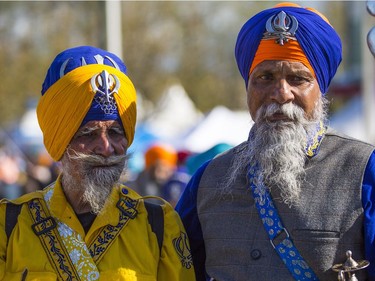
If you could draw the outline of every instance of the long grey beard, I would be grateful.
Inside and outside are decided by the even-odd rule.
[[[271,191],[275,187],[279,189],[282,201],[290,206],[299,204],[301,185],[305,177],[304,165],[306,160],[305,146],[308,138],[316,132],[317,126],[320,121],[324,122],[326,118],[326,111],[325,107],[328,102],[322,97],[318,103],[312,118],[309,121],[305,116],[303,109],[291,103],[282,105],[274,104],[263,106],[258,110],[255,122],[251,130],[249,140],[249,146],[237,155],[233,162],[224,185],[225,192],[230,192],[230,188],[240,174],[244,175],[244,169],[248,168],[250,163],[257,166],[257,175],[254,179],[254,182],[259,189],[267,188]],[[283,121],[271,122],[267,121],[267,117],[281,111],[293,121]],[[259,194],[264,194],[260,189]]]
[[[99,214],[107,201],[112,190],[118,183],[121,175],[125,167],[127,157],[126,155],[116,156],[111,156],[107,158],[97,155],[90,155],[81,153],[73,152],[74,155],[70,155],[69,153],[65,153],[62,159],[62,182],[65,192],[74,191],[82,191],[83,193],[81,197],[76,199],[83,205],[90,205],[92,213]],[[76,164],[73,167],[71,160],[81,163],[78,168]]]

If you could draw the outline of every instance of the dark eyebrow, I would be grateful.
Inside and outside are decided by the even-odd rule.
[[[298,70],[293,70],[293,74],[295,74],[303,76],[309,76],[314,77],[314,76],[310,71],[301,69],[296,69]]]
[[[274,67],[264,66],[259,68],[255,70],[254,70],[252,74],[257,74],[255,75],[264,74],[272,74],[276,72],[275,68]]]

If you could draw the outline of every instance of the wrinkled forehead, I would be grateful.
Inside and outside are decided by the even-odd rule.
[[[77,133],[86,131],[87,132],[98,130],[103,130],[118,129],[123,131],[123,127],[122,124],[115,120],[92,120],[94,121],[90,121],[80,127],[77,131]]]

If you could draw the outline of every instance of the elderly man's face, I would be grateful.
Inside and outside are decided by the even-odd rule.
[[[311,118],[316,104],[321,95],[318,83],[314,76],[306,66],[299,62],[281,61],[264,61],[256,66],[249,78],[249,82],[247,92],[247,100],[249,111],[253,119],[256,120],[256,111],[263,105],[268,105],[274,103],[280,104],[293,103],[302,108],[305,113],[307,118]],[[288,121],[287,117],[281,114],[276,114],[268,118],[270,122],[283,120]]]
[[[69,148],[79,153],[90,154],[95,154],[100,156],[105,157],[120,155],[125,155],[128,143],[123,129],[121,125],[116,121],[108,120],[110,121],[91,121],[79,129],[75,135],[70,143]]]
[[[77,211],[91,211],[95,213],[100,213],[114,185],[118,183],[126,163],[126,153],[128,142],[125,136],[122,126],[115,121],[91,121],[80,128],[71,141],[61,161],[63,177],[62,182],[64,190],[68,193],[72,192],[78,196],[80,203],[84,208]],[[85,206],[89,206],[88,210]]]

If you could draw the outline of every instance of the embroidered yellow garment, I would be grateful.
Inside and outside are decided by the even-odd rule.
[[[186,265],[187,256],[191,257],[181,245],[188,247],[188,241],[183,239],[186,232],[178,215],[169,204],[163,204],[164,218],[164,232],[163,245],[160,253],[157,238],[148,222],[148,214],[143,202],[137,208],[138,213],[134,219],[130,219],[128,223],[113,242],[101,259],[95,264],[99,275],[99,281],[162,281],[166,280],[181,281],[195,281],[194,272],[191,259]],[[119,209],[115,204],[123,195],[133,200],[142,199],[137,193],[123,185],[113,189],[110,195],[109,202],[104,208],[103,213],[97,216],[87,234],[83,228],[70,205],[67,201],[58,178],[52,194],[49,188],[27,194],[13,201],[16,204],[23,204],[17,223],[9,239],[0,239],[0,280],[13,281],[23,280],[24,272],[26,272],[26,280],[51,281],[58,280],[56,272],[51,264],[38,236],[33,231],[31,226],[33,222],[27,204],[32,200],[46,198],[50,205],[49,211],[53,218],[69,227],[75,234],[81,237],[75,241],[83,240],[89,249],[104,227],[108,225],[116,226],[119,222]],[[70,257],[77,265],[89,257],[86,251],[81,249],[86,245],[80,244],[77,249],[72,249]],[[6,237],[5,230],[5,201],[0,201],[0,237]],[[64,226],[60,235],[66,235],[71,231]],[[88,266],[82,276],[90,271],[90,266]],[[175,246],[178,242],[178,252]],[[86,255],[80,258],[79,255]],[[90,265],[94,265],[90,260]]]
[[[129,78],[122,72],[112,67],[105,65],[91,64],[77,68],[65,75],[49,88],[45,94],[40,99],[37,109],[37,115],[39,124],[43,133],[45,147],[51,156],[55,161],[59,161],[72,138],[79,128],[84,118],[90,107],[95,94],[91,87],[90,81],[93,76],[98,74],[104,70],[117,76],[120,82],[120,87],[118,93],[114,94],[118,109],[119,114],[124,128],[129,147],[133,141],[136,119],[136,92],[133,84]]]
[[[96,265],[91,256],[85,242],[79,233],[75,231],[65,223],[56,218],[55,219],[57,222],[57,229],[59,234],[66,249],[69,254],[70,259],[81,280],[99,280],[99,272]],[[54,185],[48,187],[48,191],[44,195],[44,199],[49,209],[50,207],[50,203],[54,190]]]

